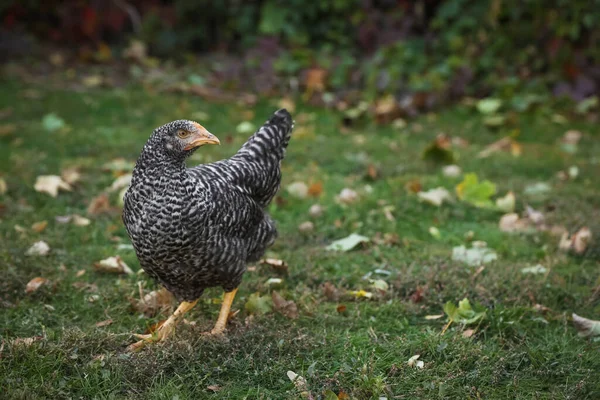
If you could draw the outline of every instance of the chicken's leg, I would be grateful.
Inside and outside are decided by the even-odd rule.
[[[175,327],[180,321],[185,313],[192,309],[197,304],[198,300],[191,302],[182,302],[175,311],[156,331],[151,334],[141,335],[143,334],[136,334],[135,336],[141,340],[128,346],[128,351],[136,351],[144,347],[148,343],[165,340],[174,331]]]
[[[215,325],[211,332],[212,335],[218,335],[224,332],[227,321],[231,307],[232,303],[234,299],[238,289],[237,288],[232,291],[225,293],[222,305],[220,311],[219,316]]]

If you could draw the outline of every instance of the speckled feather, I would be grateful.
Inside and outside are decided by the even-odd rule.
[[[274,222],[265,210],[279,189],[281,177],[280,164],[291,136],[293,122],[290,114],[284,109],[276,112],[231,158],[186,169],[185,160],[193,152],[178,148],[174,141],[174,132],[195,123],[186,120],[175,121],[156,129],[144,147],[135,167],[131,185],[125,195],[123,219],[142,268],[175,295],[179,300],[192,301],[200,297],[204,289],[220,285],[227,292],[239,287],[247,263],[257,261],[278,236]]]

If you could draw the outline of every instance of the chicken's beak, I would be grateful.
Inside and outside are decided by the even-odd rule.
[[[208,144],[221,144],[218,138],[209,132],[203,127],[197,123],[197,128],[188,144],[184,149],[186,150],[190,150],[203,145]]]

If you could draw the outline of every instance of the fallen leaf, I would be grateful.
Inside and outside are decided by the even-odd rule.
[[[108,320],[101,321],[96,323],[95,326],[98,327],[104,327],[112,324],[113,322],[113,320],[111,319],[106,319]]]
[[[133,275],[134,273],[122,260],[119,256],[109,257],[93,264],[96,271],[109,273],[124,274]]]
[[[260,261],[262,262],[260,263],[265,264],[271,266],[273,269],[282,272],[287,272],[288,270],[288,266],[286,262],[284,260],[272,258],[268,258]]]
[[[369,299],[373,297],[373,293],[363,290],[360,290],[356,291],[348,291],[347,293],[352,296],[358,298],[365,298]]]
[[[57,196],[59,189],[70,191],[72,190],[71,186],[60,177],[55,175],[46,175],[44,176],[38,176],[34,185],[34,189],[39,192],[43,192],[47,193],[53,197]]]
[[[278,103],[278,108],[282,108],[287,109],[290,113],[294,113],[296,108],[296,104],[292,98],[286,96],[281,99]]]
[[[497,260],[497,254],[491,249],[487,248],[484,243],[479,244],[476,246],[477,242],[474,242],[472,248],[468,249],[463,245],[459,246],[453,248],[452,257],[453,260],[463,262],[470,266],[477,266],[489,263],[493,261]]]
[[[171,293],[164,288],[153,291],[145,295],[140,295],[140,299],[136,302],[132,302],[133,307],[138,311],[149,317],[151,317],[159,313],[165,312],[171,308],[174,297]]]
[[[447,177],[454,178],[459,177],[462,173],[462,172],[461,168],[457,165],[451,164],[453,165],[447,165],[443,167],[442,171],[443,175]]]
[[[46,229],[48,223],[45,219],[44,221],[40,221],[33,224],[32,223],[31,229],[34,231],[38,233],[40,233]]]
[[[304,199],[308,196],[309,190],[309,189],[306,183],[302,182],[295,182],[289,185],[288,185],[286,189],[288,193],[292,196],[300,199]]]
[[[488,208],[494,206],[490,199],[496,192],[496,185],[488,180],[480,181],[475,173],[467,173],[465,176],[463,181],[456,186],[456,193],[459,199],[474,205],[475,207]]]
[[[353,190],[348,188],[344,188],[336,198],[337,201],[342,204],[350,204],[354,203],[359,200],[359,197],[357,192]]]
[[[79,277],[83,276],[86,272],[85,268],[77,271],[75,276],[79,278]]]
[[[222,388],[220,386],[216,385],[208,385],[206,389],[211,391],[213,392],[217,392],[221,390]]]
[[[0,195],[2,195],[6,194],[7,190],[7,185],[5,180],[3,179],[5,178],[0,177]]]
[[[305,221],[298,226],[298,230],[302,233],[309,233],[313,231],[314,229],[314,224],[310,221]]]
[[[495,202],[498,209],[504,212],[509,213],[513,212],[515,208],[516,199],[514,194],[511,190],[503,197],[497,198]]]
[[[294,319],[298,318],[298,312],[297,307],[294,301],[290,300],[285,300],[277,291],[273,291],[271,295],[274,309],[283,315],[289,318]]]
[[[478,153],[477,158],[486,158],[495,153],[500,151],[505,152],[509,152],[515,157],[521,155],[521,145],[516,142],[512,137],[507,136],[487,146],[482,151]]]
[[[30,347],[33,343],[42,339],[42,337],[38,336],[34,336],[36,337],[20,338],[16,338],[10,341],[11,345],[15,347],[21,347],[19,346],[26,347]]]
[[[90,204],[88,206],[87,210],[88,214],[92,215],[96,215],[108,212],[110,211],[110,206],[109,197],[107,193],[102,193],[91,200]]]
[[[308,188],[308,195],[312,196],[313,197],[318,197],[322,194],[323,190],[323,185],[321,181],[319,181],[311,184]]]
[[[278,286],[282,284],[283,283],[283,279],[279,278],[270,278],[264,283],[268,286]]]
[[[308,384],[305,378],[301,376],[290,370],[286,373],[290,380],[295,385],[296,389],[302,392],[308,390]]]
[[[42,241],[37,241],[39,242],[36,242],[27,250],[26,255],[29,256],[46,256],[50,252],[50,248],[48,244],[46,242]]]
[[[537,264],[537,265],[529,267],[526,267],[521,269],[521,273],[526,274],[545,274],[548,270],[543,266],[541,264]]]
[[[317,67],[315,67],[308,70],[306,74],[305,86],[306,88],[305,94],[305,98],[309,98],[315,93],[322,93],[325,89],[325,83],[328,72],[326,69]]]
[[[271,296],[267,295],[261,297],[259,293],[252,293],[249,297],[245,305],[246,311],[251,314],[264,314],[268,313],[272,310],[273,304]]]
[[[91,303],[98,302],[96,301],[100,300],[100,295],[96,294],[91,294],[93,295],[88,296],[87,301]]]
[[[48,279],[41,277],[37,277],[35,278],[34,278],[28,282],[25,289],[25,293],[31,293],[36,291],[42,286],[48,283]]]
[[[330,301],[337,301],[339,298],[339,293],[336,287],[330,282],[325,282],[323,285],[323,293],[326,298]]]
[[[433,226],[431,227],[430,227],[428,231],[429,231],[430,235],[434,238],[439,240],[441,238],[441,234],[438,228]]]
[[[424,368],[424,362],[420,360],[418,360],[420,357],[420,355],[414,355],[409,359],[407,363],[409,367],[414,367],[420,369]]]
[[[582,132],[575,130],[568,130],[561,139],[560,144],[562,150],[568,153],[572,154],[576,153],[578,148],[578,144],[582,136]]]
[[[89,225],[91,221],[88,219],[79,215],[73,213],[71,222],[76,226],[85,226]]]
[[[476,107],[478,111],[482,114],[486,115],[493,114],[499,110],[502,105],[502,100],[495,98],[486,98],[480,100],[476,103]]]
[[[108,190],[110,192],[114,192],[123,188],[127,188],[130,184],[132,179],[132,174],[125,174],[120,176],[113,182]]]
[[[583,337],[600,336],[600,321],[592,320],[584,318],[574,313],[572,315],[574,325],[578,332],[579,336]]]
[[[15,132],[17,128],[16,125],[12,124],[3,124],[5,125],[0,125],[0,137],[9,135],[14,132]]]
[[[444,311],[448,317],[449,321],[463,324],[464,325],[468,325],[476,322],[484,318],[486,314],[486,310],[479,311],[475,311],[472,307],[468,299],[464,297],[464,299],[460,301],[458,307],[451,302],[447,302],[444,307]]]
[[[342,304],[340,304],[336,307],[336,311],[341,314],[345,313],[347,310],[347,309],[346,305]]]
[[[42,119],[42,125],[45,130],[49,132],[54,132],[61,129],[66,125],[64,120],[54,113],[50,113],[45,115]]]
[[[323,394],[322,400],[339,400],[339,397],[332,390],[328,389]]]
[[[452,145],[451,138],[447,135],[443,133],[437,135],[436,139],[429,144],[422,152],[422,158],[425,160],[432,161],[437,163],[446,164],[452,164],[456,162],[456,157],[452,149]]]
[[[378,280],[370,280],[370,287],[381,292],[387,292],[389,289],[389,284],[385,281],[381,279],[376,279]]]
[[[371,240],[369,238],[355,233],[352,234],[342,239],[337,240],[333,242],[328,246],[327,245],[326,250],[339,251],[346,252],[355,248],[358,244],[363,243],[367,243]]]
[[[61,177],[67,184],[71,185],[77,182],[81,179],[81,175],[78,168],[76,167],[71,167],[69,168],[63,169],[61,172]]]
[[[123,158],[116,158],[102,165],[102,169],[105,171],[109,171],[118,174],[125,172],[129,172],[134,169],[135,163],[130,161],[128,161]]]
[[[452,198],[448,190],[442,187],[439,187],[425,192],[423,191],[416,193],[420,200],[438,207],[442,205],[443,201],[452,200]]]
[[[558,247],[562,250],[567,251],[571,250],[577,254],[583,254],[586,250],[588,245],[591,241],[592,237],[592,233],[590,229],[586,227],[582,227],[576,232],[572,235],[569,235],[566,231],[562,236]]]
[[[407,183],[406,182],[405,188],[408,192],[417,193],[421,192],[422,191],[422,187],[421,182],[417,179],[413,180],[412,180]]]
[[[324,207],[318,204],[315,204],[310,207],[309,212],[310,217],[315,218],[321,217],[323,215],[324,211]]]
[[[425,319],[428,320],[436,320],[441,318],[444,317],[445,314],[440,314],[438,315],[429,315],[425,316]]]
[[[237,125],[236,129],[237,133],[242,134],[250,134],[254,133],[256,128],[254,124],[248,121],[244,121]]]
[[[547,183],[543,182],[536,182],[538,183],[531,184],[526,186],[523,192],[526,195],[536,196],[539,195],[543,195],[551,191],[552,187]]]
[[[473,329],[467,329],[461,333],[463,338],[468,338],[472,337],[475,332],[475,330]]]

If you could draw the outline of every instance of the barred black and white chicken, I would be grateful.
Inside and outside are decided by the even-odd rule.
[[[248,262],[258,261],[265,251],[275,240],[277,233],[274,222],[265,210],[279,189],[281,178],[280,165],[290,138],[293,125],[292,117],[284,108],[276,112],[231,158],[186,169],[185,160],[197,149],[204,144],[220,144],[219,140],[198,123],[185,120],[175,121],[155,129],[143,149],[135,167],[131,184],[124,197],[123,220],[142,268],[182,302],[172,316],[152,335],[136,335],[142,340],[130,346],[131,350],[140,349],[146,342],[163,340],[170,334],[182,316],[194,306],[206,288],[220,286],[226,291],[220,313],[212,334],[223,334],[232,302]]]

